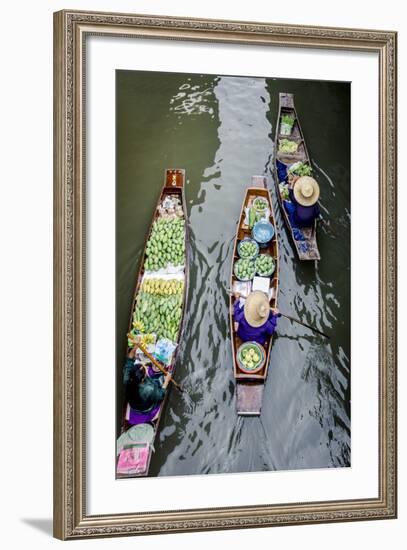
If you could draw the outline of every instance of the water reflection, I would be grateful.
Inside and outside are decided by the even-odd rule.
[[[211,86],[205,88],[198,84],[193,85],[189,82],[193,79],[188,78],[188,81],[180,85],[178,93],[171,98],[169,112],[174,112],[180,116],[186,114],[187,115],[208,114],[214,117],[215,110],[213,106],[213,87]]]

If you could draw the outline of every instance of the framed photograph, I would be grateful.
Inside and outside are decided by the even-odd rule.
[[[397,513],[396,376],[396,32],[314,27],[60,10],[54,20],[54,536],[66,539],[395,518]]]

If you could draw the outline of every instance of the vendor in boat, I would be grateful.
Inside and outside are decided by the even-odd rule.
[[[147,415],[151,412],[155,411],[164,398],[166,389],[170,381],[171,375],[169,372],[166,376],[150,377],[148,374],[148,367],[140,363],[135,363],[135,357],[137,349],[135,345],[128,353],[124,369],[125,397],[131,408]]]
[[[255,341],[261,345],[264,345],[266,341],[274,332],[277,324],[277,320],[281,315],[277,308],[273,309],[270,308],[268,297],[264,292],[256,290],[250,293],[242,307],[239,293],[234,293],[235,301],[233,309],[234,327],[239,337],[243,342],[250,341]]]
[[[311,226],[320,215],[320,208],[318,202],[320,191],[319,186],[315,179],[309,176],[296,177],[292,175],[289,179],[289,196],[291,204],[286,201],[285,205],[289,215],[292,226],[300,228]]]

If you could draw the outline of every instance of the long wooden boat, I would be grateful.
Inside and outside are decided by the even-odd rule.
[[[134,316],[138,301],[144,289],[143,284],[146,279],[161,279],[167,276],[171,280],[172,275],[163,275],[162,270],[157,272],[148,269],[149,243],[153,233],[156,222],[163,217],[173,217],[172,212],[169,216],[163,208],[166,199],[179,201],[178,217],[184,220],[184,241],[183,266],[174,277],[183,277],[181,313],[178,332],[174,342],[177,346],[171,358],[171,362],[164,367],[173,375],[177,358],[178,346],[182,336],[185,313],[185,308],[188,285],[188,246],[189,238],[188,234],[187,211],[184,193],[185,175],[185,169],[166,169],[165,174],[165,180],[159,196],[147,237],[137,276],[131,309],[129,328],[129,333],[134,326]],[[143,477],[148,476],[152,454],[154,450],[154,442],[158,432],[160,422],[172,384],[170,383],[167,388],[164,398],[155,417],[147,422],[154,429],[154,437],[152,441],[144,445],[145,451],[148,455],[145,471],[126,473],[116,473],[116,478]],[[141,423],[131,418],[134,411],[124,397],[122,428],[122,434],[128,431],[131,427]],[[127,354],[131,349],[128,342]]]
[[[246,223],[246,208],[250,208],[256,197],[261,197],[268,202],[270,215],[269,220],[275,228],[274,237],[266,248],[261,249],[261,253],[269,255],[274,259],[275,269],[270,278],[261,277],[263,284],[267,284],[269,288],[269,297],[270,307],[277,308],[279,284],[279,262],[278,235],[270,192],[267,187],[267,179],[263,176],[253,176],[251,186],[246,190],[238,223],[233,252],[230,289],[233,291],[238,280],[235,276],[234,271],[235,262],[239,259],[238,250],[238,244],[242,239],[251,237],[251,230]],[[235,298],[232,292],[230,298],[230,327],[234,375],[236,383],[236,396],[237,414],[244,416],[258,416],[261,412],[263,393],[269,367],[273,336],[268,339],[265,344],[266,359],[263,368],[258,372],[249,374],[241,370],[238,363],[236,354],[242,342],[235,329],[233,314]]]
[[[280,181],[278,167],[278,162],[282,163],[287,166],[300,162],[304,163],[311,167],[309,155],[295,107],[293,94],[287,93],[279,93],[279,107],[275,137],[275,161],[274,165],[275,175],[274,179],[276,188],[276,192],[283,216],[291,238],[300,260],[320,260],[320,254],[317,241],[317,220],[310,227],[300,228],[301,240],[294,238],[298,235],[292,226],[283,202],[281,185],[286,186],[287,182]],[[284,153],[279,150],[279,142],[285,138],[294,141],[298,144],[298,150],[294,153]],[[282,134],[282,118],[285,114],[294,118],[294,124],[290,135]]]

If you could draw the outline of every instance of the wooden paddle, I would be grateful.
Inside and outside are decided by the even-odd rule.
[[[133,339],[134,345],[134,347],[139,348],[148,359],[165,375],[170,374],[164,367],[160,365],[160,363],[156,360],[154,356],[149,353],[141,344],[137,342]],[[171,376],[170,380],[178,390],[182,393],[185,391]]]
[[[323,336],[328,339],[330,339],[330,336],[329,336],[323,332],[305,323],[296,318],[283,313],[280,311],[281,316],[298,323]],[[228,294],[233,294],[233,292],[229,289],[227,289]],[[273,312],[273,308],[269,308],[272,310]]]
[[[288,319],[304,326],[321,335],[328,339],[330,339],[330,336],[311,326],[303,322],[298,319],[291,316],[285,314],[280,311],[281,316],[282,316]]]

